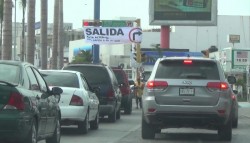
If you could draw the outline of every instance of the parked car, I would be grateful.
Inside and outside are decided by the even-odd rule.
[[[143,106],[142,115],[142,129],[141,131],[143,139],[151,139],[155,137],[155,133],[161,132],[161,129],[168,128],[179,128],[184,127],[208,129],[212,129],[217,130],[220,139],[229,141],[232,137],[232,112],[233,102],[231,98],[232,92],[229,84],[234,84],[236,81],[235,77],[229,76],[226,78],[219,62],[216,59],[188,57],[169,57],[167,58],[162,58],[158,59],[154,66],[152,73],[148,80],[144,89],[144,93],[142,97]]]
[[[41,73],[44,78],[50,87],[57,86],[63,89],[63,93],[61,95],[61,99],[59,103],[59,105],[61,109],[61,125],[77,125],[79,131],[85,134],[88,133],[89,127],[91,128],[89,129],[98,129],[99,125],[99,101],[96,95],[96,92],[98,92],[98,89],[92,89],[85,78],[82,73],[76,71],[58,70],[40,70]]]
[[[236,90],[232,90],[232,95],[231,96],[233,101],[233,105],[232,116],[233,114],[232,118],[233,116],[232,126],[233,128],[237,128],[238,126],[238,101],[237,97],[238,95],[238,91]]]
[[[39,140],[46,140],[46,143],[60,143],[60,115],[61,117],[60,109],[58,103],[62,89],[58,87],[54,87],[50,90],[45,81],[38,70],[32,65],[28,63],[17,61],[10,61],[0,60],[0,127],[0,141],[9,141],[25,143],[35,143]]]
[[[99,115],[102,117],[108,116],[109,121],[114,122],[118,119],[120,119],[121,96],[121,92],[119,88],[119,85],[114,73],[110,67],[106,65],[100,64],[71,64],[64,67],[63,70],[69,70],[78,71],[82,73],[89,83],[91,87],[96,87],[100,88],[100,91],[97,95],[99,99],[100,105]]]
[[[130,86],[128,79],[128,77],[125,71],[122,69],[118,67],[112,67],[114,73],[117,79],[121,92],[122,96],[121,103],[121,109],[124,110],[125,115],[126,114],[131,114],[132,110],[132,101],[133,97],[131,93]]]

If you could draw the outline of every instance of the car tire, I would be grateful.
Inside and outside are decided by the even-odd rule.
[[[60,143],[61,133],[61,126],[60,121],[58,118],[57,120],[56,123],[57,121],[56,126],[53,134],[54,135],[46,139],[46,143]]]
[[[156,132],[152,125],[148,124],[142,116],[141,134],[142,138],[145,139],[154,139],[155,138],[155,134]]]
[[[119,108],[116,114],[116,119],[120,119],[121,115],[121,111],[120,108]]]
[[[226,124],[219,127],[218,132],[218,133],[220,140],[227,141],[231,141],[232,137],[232,119],[229,119],[227,123]]]
[[[88,113],[86,113],[85,120],[83,121],[79,121],[78,124],[78,129],[80,133],[87,134],[89,129],[89,117]]]
[[[26,138],[22,141],[20,142],[23,143],[37,143],[37,130],[36,121],[37,120],[33,119],[33,122],[30,130]]]
[[[125,109],[124,108],[124,113],[127,114],[131,114],[132,112],[132,97],[131,99],[128,103]]]
[[[99,127],[99,111],[98,111],[94,121],[91,121],[90,124],[90,129],[95,130],[97,130]]]
[[[238,118],[235,118],[232,123],[232,127],[235,128],[239,127],[238,126]]]
[[[116,120],[116,113],[117,113],[115,109],[114,110],[111,114],[108,115],[108,120],[111,122],[115,122]]]

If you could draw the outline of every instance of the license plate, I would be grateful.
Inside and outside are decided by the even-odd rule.
[[[195,92],[194,88],[180,88],[179,91],[179,95],[184,96],[194,96],[194,90]]]

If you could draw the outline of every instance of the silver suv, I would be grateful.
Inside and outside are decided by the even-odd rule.
[[[217,60],[206,58],[182,57],[170,57],[166,58],[162,58],[157,60],[150,76],[145,86],[142,98],[143,107],[142,114],[142,129],[141,131],[143,139],[153,139],[156,133],[160,133],[163,128],[177,128],[186,127],[218,130],[219,139],[230,141],[232,137],[232,104],[230,84],[234,84],[236,81],[235,77],[229,76],[226,78],[220,64]]]

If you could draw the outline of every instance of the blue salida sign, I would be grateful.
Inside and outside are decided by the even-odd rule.
[[[200,52],[181,52],[165,51],[160,51],[162,52],[154,51],[143,51],[143,52],[145,55],[146,59],[143,64],[144,65],[154,65],[157,59],[164,56],[165,57],[181,57],[185,56],[184,57],[189,55],[191,57],[203,57],[203,54]]]

